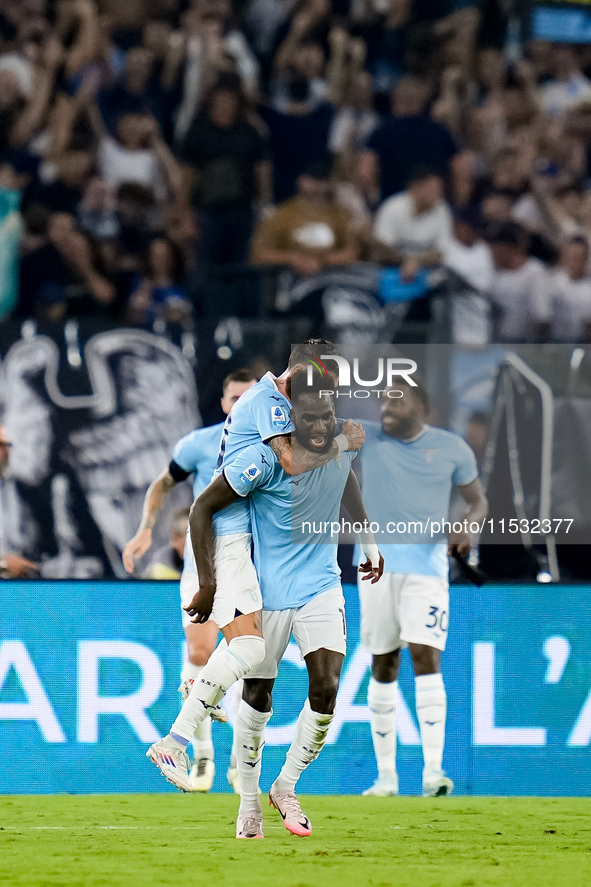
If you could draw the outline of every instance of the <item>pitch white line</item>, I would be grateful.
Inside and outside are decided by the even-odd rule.
[[[0,831],[17,831],[19,832],[33,830],[61,830],[65,831],[82,830],[90,831],[93,830],[156,830],[164,832],[168,831],[197,830],[206,828],[206,825],[196,825],[181,827],[165,827],[161,825],[157,826],[128,826],[106,825],[96,826],[3,826]],[[283,830],[283,826],[265,824],[265,830]]]

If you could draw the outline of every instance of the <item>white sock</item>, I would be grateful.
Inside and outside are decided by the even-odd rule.
[[[209,716],[210,711],[222,700],[229,687],[247,674],[254,667],[264,660],[265,644],[263,638],[256,636],[243,636],[232,639],[228,645],[218,647],[202,670],[172,727],[170,732],[191,742],[196,727]]]
[[[234,727],[235,744],[239,776],[241,801],[239,812],[243,813],[260,809],[259,794],[259,784],[261,769],[261,762],[264,745],[264,731],[272,712],[259,712],[242,700],[240,704]]]
[[[398,691],[398,682],[382,683],[371,677],[369,682],[367,699],[369,708],[372,737],[379,775],[392,777],[396,777],[396,706]]]
[[[237,683],[233,699],[233,713],[234,725],[236,722],[242,699],[244,686],[243,681]],[[236,733],[234,728],[230,762],[230,768],[234,769],[237,768],[238,753],[237,744]]]
[[[282,790],[293,790],[301,774],[319,755],[325,743],[329,727],[335,714],[323,714],[312,711],[308,698],[306,701],[297,721],[296,735],[287,753],[286,760],[277,780]]]
[[[192,738],[194,757],[196,761],[205,758],[209,760],[214,760],[214,748],[212,740],[212,725],[211,718],[206,718],[197,725]],[[196,665],[187,660],[184,662],[181,674],[181,680],[183,681],[191,679],[195,681],[200,677],[203,666]]]
[[[446,708],[447,699],[442,676],[439,672],[434,674],[415,676],[416,710],[420,729],[424,760],[425,770],[441,770],[445,736]]]

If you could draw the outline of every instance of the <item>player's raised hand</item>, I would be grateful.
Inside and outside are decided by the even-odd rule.
[[[362,581],[370,580],[370,584],[375,584],[382,576],[384,568],[384,559],[380,552],[379,557],[379,565],[376,567],[372,565],[372,561],[368,558],[364,563],[359,565],[358,569],[359,573],[365,573],[362,577]]]
[[[360,450],[365,440],[365,431],[360,423],[356,423],[351,419],[347,419],[344,423],[342,429],[342,433],[346,436],[349,443],[348,450],[351,451],[356,451]]]
[[[193,617],[191,621],[195,624],[207,623],[212,611],[215,592],[215,587],[205,586],[200,585],[199,590],[194,596],[190,604],[183,608],[191,617]]]
[[[123,551],[122,558],[124,566],[127,572],[132,574],[135,566],[135,561],[140,559],[148,550],[152,543],[152,529],[146,528],[137,533],[126,545]]]

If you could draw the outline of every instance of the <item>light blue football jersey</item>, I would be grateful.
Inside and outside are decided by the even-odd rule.
[[[386,532],[388,523],[393,522],[403,530],[402,525],[420,521],[427,528],[428,522],[448,520],[451,494],[454,485],[462,486],[473,482],[478,476],[476,460],[473,452],[461,437],[451,432],[429,426],[417,439],[407,442],[390,437],[383,433],[380,424],[363,420],[363,426],[366,432],[365,442],[360,452],[363,497],[370,521],[379,523],[381,532],[376,534],[376,541],[384,558],[384,572],[438,576],[447,579],[449,568],[446,543],[404,542],[411,539],[430,538],[417,532]],[[359,553],[356,549],[356,559],[359,563]]]
[[[239,496],[249,497],[254,548],[254,559],[263,598],[263,607],[267,610],[283,610],[300,607],[317,595],[340,585],[340,570],[337,563],[337,534],[334,544],[320,528],[327,522],[338,522],[342,497],[355,453],[346,451],[338,461],[334,460],[315,470],[293,478],[284,471],[272,450],[264,445],[258,444],[245,449],[223,468],[224,477]],[[306,543],[294,542],[294,536],[307,539]]]
[[[225,423],[221,422],[209,427],[201,428],[191,432],[180,440],[175,446],[172,453],[172,458],[181,469],[194,475],[193,482],[193,495],[195,499],[210,482],[217,462],[223,428]]]
[[[290,433],[293,428],[290,415],[291,405],[289,401],[278,389],[271,373],[267,373],[258,383],[244,393],[231,410],[224,425],[216,467],[216,475],[220,474],[223,468],[232,464],[236,457],[253,444],[266,443],[274,437]],[[215,536],[250,532],[250,510],[247,502],[237,502],[215,515],[213,524]],[[270,451],[270,447],[264,446],[264,452]]]
[[[183,470],[194,475],[193,482],[193,497],[196,498],[210,482],[217,462],[222,432],[225,423],[221,422],[214,425],[192,431],[177,442],[172,453],[172,459]],[[185,545],[184,568],[195,572],[193,556],[188,545]]]

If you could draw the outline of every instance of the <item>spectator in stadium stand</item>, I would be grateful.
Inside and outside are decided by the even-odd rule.
[[[373,106],[373,94],[371,77],[366,71],[360,71],[354,81],[350,82],[345,101],[336,113],[333,121],[329,138],[329,150],[335,158],[341,172],[349,179],[354,178],[359,155],[368,138],[380,123],[380,118]]]
[[[116,138],[120,119],[128,114],[147,115],[154,117],[161,128],[171,134],[171,115],[175,75],[164,60],[160,79],[154,76],[154,53],[149,49],[138,45],[126,52],[124,73],[121,81],[110,87],[99,91],[97,98],[97,104],[106,128],[112,137]]]
[[[325,157],[328,149],[328,140],[334,112],[333,106],[327,102],[317,103],[311,93],[311,82],[302,76],[290,80],[286,85],[286,99],[284,109],[278,110],[272,107],[261,107],[260,112],[269,129],[270,146],[273,165],[273,191],[275,202],[281,203],[296,194],[298,177],[310,164]]]
[[[65,150],[49,167],[45,181],[39,182],[34,182],[30,190],[29,200],[43,205],[54,213],[65,213],[76,216],[82,197],[82,192],[91,172],[92,166],[92,153],[87,150]]]
[[[115,288],[99,270],[88,239],[75,229],[73,216],[63,213],[52,214],[47,221],[46,235],[43,231],[43,221],[39,212],[37,219],[38,245],[28,256],[21,284],[21,300],[24,305],[30,305],[36,316],[42,321],[60,321],[68,317],[95,316],[108,316],[115,297]]]
[[[411,175],[407,190],[388,198],[380,207],[375,218],[372,257],[375,262],[391,265],[400,265],[403,278],[412,281],[421,267],[440,263],[445,248],[452,235],[452,220],[449,208],[444,200],[443,181],[437,170],[427,167],[417,167]]]
[[[152,556],[148,565],[142,574],[142,579],[155,580],[180,580],[183,564],[186,537],[189,519],[189,508],[181,508],[176,511],[172,518],[169,543],[156,551]]]
[[[514,193],[510,191],[492,190],[483,198],[480,207],[481,215],[484,221],[496,222],[503,223],[513,221],[513,210],[515,203]]]
[[[212,91],[205,105],[204,111],[195,118],[179,151],[179,155],[184,167],[184,188],[198,210],[200,234],[200,253],[203,269],[245,264],[247,260],[249,243],[252,235],[254,200],[266,206],[271,202],[270,170],[266,155],[265,140],[257,129],[247,120],[245,100],[237,77],[227,74]]]
[[[311,275],[318,273],[327,266],[346,265],[357,261],[359,246],[353,231],[351,214],[335,201],[330,177],[331,171],[330,162],[325,160],[312,163],[297,179],[297,195],[279,205],[273,215],[261,221],[255,233],[251,253],[252,263],[262,265],[288,265],[298,274]]]
[[[530,342],[547,341],[552,319],[552,307],[556,291],[555,279],[541,261],[528,255],[528,235],[517,222],[492,224],[487,231],[487,239],[491,248],[494,266],[490,295],[500,314],[494,341],[509,342]]]
[[[558,44],[552,50],[553,76],[551,81],[543,85],[541,89],[541,103],[544,111],[551,115],[563,115],[569,110],[584,100],[591,101],[591,81],[583,75],[578,50],[572,46]]]
[[[475,208],[465,207],[454,212],[452,237],[444,244],[442,255],[443,264],[455,272],[473,288],[481,293],[488,293],[492,284],[493,264],[489,246],[481,238],[482,221]]]
[[[160,317],[167,322],[178,322],[190,313],[190,306],[184,286],[185,280],[185,270],[182,252],[176,244],[164,237],[158,237],[149,244],[146,272],[133,289],[127,308],[127,319],[133,323],[149,323]]]
[[[134,183],[153,188],[156,198],[163,202],[169,196],[177,197],[181,192],[181,170],[175,158],[163,139],[156,119],[149,115],[130,113],[120,118],[117,125],[117,139],[112,139],[102,128],[98,114],[94,114],[92,118],[99,138],[97,153],[97,165],[100,175],[110,184],[117,186],[123,183]]]
[[[228,73],[236,75],[242,93],[249,101],[254,102],[258,94],[259,64],[245,36],[236,26],[231,3],[227,0],[216,0],[210,3],[194,4],[182,16],[182,31],[180,35],[186,56],[184,69],[182,95],[176,116],[175,129],[175,140],[181,145],[193,120],[202,109],[202,104],[218,81]]]
[[[591,278],[589,274],[589,242],[583,237],[573,237],[562,249],[559,269],[556,275],[556,289],[553,308],[552,333],[552,340],[559,342],[591,342]]]
[[[113,240],[119,235],[120,225],[116,210],[116,193],[114,187],[105,180],[99,176],[93,176],[88,182],[84,190],[82,201],[79,205],[77,215],[81,230],[86,233],[95,241]]]
[[[405,76],[392,92],[392,113],[369,137],[365,150],[360,157],[359,176],[364,183],[366,191],[379,187],[382,201],[404,189],[414,168],[421,163],[430,166],[443,175],[447,173],[449,164],[457,149],[454,139],[443,125],[431,119],[425,112],[430,95],[429,84],[414,76]]]
[[[17,515],[17,510],[12,483],[8,477],[9,466],[12,443],[6,429],[0,424],[0,579],[24,579],[38,575],[38,565],[11,550]]]

